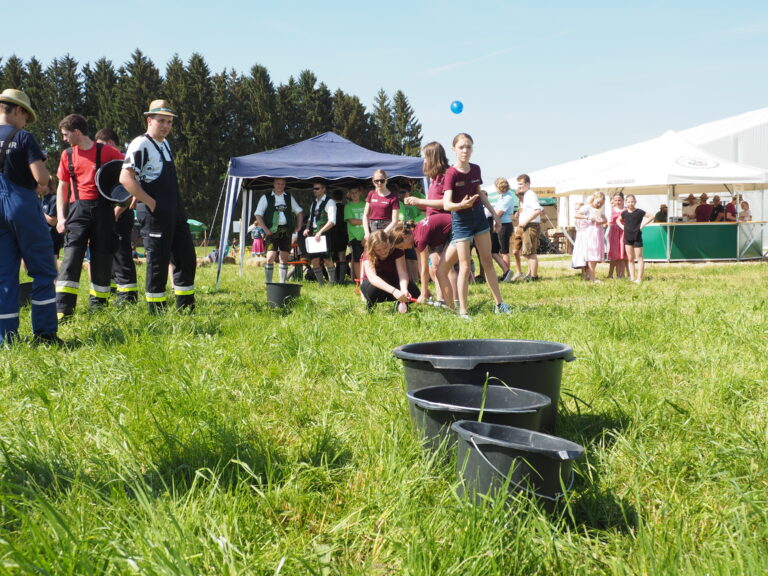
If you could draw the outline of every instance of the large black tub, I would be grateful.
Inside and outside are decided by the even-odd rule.
[[[543,430],[554,431],[561,384],[563,363],[573,361],[575,357],[571,348],[564,344],[544,341],[501,339],[478,339],[425,342],[404,345],[394,349],[393,354],[403,362],[407,391],[439,385],[468,383],[482,385],[490,377],[488,384],[493,385],[503,383],[508,386],[538,392],[550,397],[551,405],[543,410],[542,425]]]
[[[584,456],[584,447],[565,439],[529,430],[501,425],[468,421],[458,421],[451,426],[458,438],[457,472],[463,481],[462,492],[472,495],[493,495],[505,486],[510,493],[525,492],[540,499],[548,509],[571,487],[573,478],[572,466],[574,460]]]
[[[455,384],[430,387],[407,392],[411,417],[428,450],[436,451],[441,444],[450,438],[450,444],[455,444],[455,437],[450,431],[451,423],[460,420],[471,420],[508,425],[533,430],[540,430],[542,411],[552,403],[547,396],[531,391],[501,386],[489,386],[484,390],[484,386]]]

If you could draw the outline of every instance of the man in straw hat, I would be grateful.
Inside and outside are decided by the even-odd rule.
[[[27,123],[35,122],[36,116],[26,93],[13,89],[5,89],[0,96],[0,345],[10,343],[17,335],[19,323],[19,299],[18,294],[20,261],[24,259],[28,274],[33,278],[31,297],[32,328],[36,341],[61,343],[57,335],[58,325],[56,315],[54,282],[56,274],[52,240],[37,197],[47,191],[50,175],[45,165],[46,157],[32,135],[24,129]]]
[[[195,304],[194,283],[196,268],[196,258],[194,245],[179,191],[176,171],[167,138],[176,117],[169,102],[155,99],[144,114],[147,120],[147,132],[133,140],[128,148],[119,182],[138,200],[137,213],[147,257],[146,282],[146,298],[151,313],[158,313],[166,307],[166,289],[169,262],[174,265],[173,284],[177,308],[192,310]]]
[[[699,204],[696,209],[695,213],[697,222],[709,222],[713,210],[713,206],[707,203],[708,197],[707,193],[702,193],[699,200]]]
[[[110,203],[100,195],[96,182],[96,174],[101,166],[112,160],[122,160],[122,155],[117,149],[93,141],[88,134],[89,130],[86,119],[78,114],[69,114],[58,124],[63,138],[71,147],[62,154],[57,171],[59,182],[57,193],[57,230],[65,235],[64,251],[56,284],[57,311],[60,320],[74,315],[79,289],[79,282],[86,250],[90,249],[89,273],[90,277],[90,308],[95,309],[107,304],[109,296],[113,255],[117,245],[114,214]]]
[[[690,222],[696,222],[696,207],[698,206],[698,202],[693,194],[689,194],[684,201],[684,205],[682,211],[682,215],[685,221]]]

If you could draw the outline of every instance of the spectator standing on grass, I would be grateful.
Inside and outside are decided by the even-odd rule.
[[[327,196],[325,183],[315,182],[312,189],[314,196],[309,213],[306,227],[303,233],[304,237],[313,236],[318,243],[324,236],[326,240],[326,251],[319,253],[310,253],[310,261],[314,276],[321,287],[324,283],[323,269],[320,262],[324,262],[330,285],[335,283],[335,267],[331,256],[333,249],[331,245],[332,241],[331,229],[336,225],[336,203]]]
[[[587,271],[586,248],[587,237],[586,232],[589,227],[588,216],[589,218],[589,202],[591,202],[591,195],[587,203],[577,203],[575,207],[575,228],[576,234],[573,247],[571,267],[575,269],[580,270],[583,280],[590,280]]]
[[[517,178],[518,190],[523,196],[518,225],[521,229],[521,255],[527,259],[528,270],[527,275],[521,280],[528,281],[538,281],[538,258],[537,253],[539,248],[541,229],[541,217],[543,210],[539,202],[537,194],[530,187],[530,177],[526,174],[522,174]]]
[[[279,278],[281,283],[286,282],[288,271],[289,254],[292,247],[293,236],[298,234],[302,227],[303,215],[302,209],[290,193],[286,192],[286,180],[282,178],[276,178],[273,182],[273,190],[260,198],[254,214],[257,226],[264,231],[267,251],[266,262],[264,267],[266,282],[273,282],[274,263],[279,253]]]
[[[131,197],[131,202],[126,206],[114,206],[115,224],[115,229],[118,239],[118,245],[113,257],[111,283],[115,285],[118,303],[136,303],[138,299],[138,289],[136,267],[133,257],[132,237],[135,221],[134,210],[136,206],[136,199]],[[107,145],[119,150],[119,137],[111,128],[103,128],[96,133],[95,138],[96,142]]]
[[[50,229],[50,233],[53,244],[54,259],[58,260],[60,252],[64,242],[64,235],[58,232],[56,227],[57,223],[57,197],[56,190],[52,188],[52,184],[49,180],[49,185],[46,194],[41,197],[41,205],[44,218]]]
[[[499,217],[501,224],[501,228],[499,232],[494,234],[495,241],[492,244],[492,253],[494,260],[498,263],[502,270],[500,281],[509,283],[512,279],[512,273],[509,256],[510,248],[510,240],[514,229],[512,220],[516,206],[514,195],[510,192],[511,188],[507,179],[503,178],[497,178],[495,182],[495,186],[499,193],[498,199],[493,205],[493,209]]]
[[[380,169],[373,172],[372,179],[375,189],[370,191],[366,199],[366,205],[363,216],[363,225],[365,236],[377,230],[391,230],[398,221],[399,213],[399,199],[398,195],[391,192],[387,186],[387,173]]]
[[[60,319],[71,317],[74,313],[78,296],[83,263],[87,248],[90,252],[89,273],[91,282],[90,291],[90,308],[94,309],[107,305],[110,292],[112,262],[117,245],[115,216],[111,203],[99,194],[95,178],[100,167],[110,161],[123,159],[123,154],[111,146],[95,142],[89,137],[87,121],[82,115],[70,114],[59,123],[62,138],[72,146],[61,154],[57,175],[59,181],[57,193],[57,231],[65,234],[64,252],[56,283],[57,312]]]
[[[608,278],[613,278],[614,270],[617,278],[624,278],[626,265],[626,254],[624,246],[624,237],[623,230],[618,226],[617,221],[620,217],[624,209],[624,195],[620,192],[613,195],[611,199],[611,207],[609,224],[608,229],[608,253],[609,267]]]
[[[26,125],[35,121],[36,116],[28,96],[20,90],[6,89],[0,95],[0,345],[10,344],[17,337],[19,324],[19,272],[22,258],[32,279],[31,304],[32,331],[36,340],[57,344],[62,342],[57,335],[58,328],[54,282],[57,275],[51,236],[42,213],[38,196],[47,193],[50,175],[45,165],[46,157],[31,133],[25,130]]]
[[[627,208],[622,214],[618,224],[623,227],[628,263],[630,280],[638,284],[642,282],[644,271],[643,244],[642,229],[653,220],[652,216],[646,214],[642,209],[636,208],[636,197],[631,194],[626,197],[626,202]],[[635,267],[635,259],[637,259],[637,271]]]
[[[347,230],[347,226],[340,224],[332,228],[332,239],[331,243],[333,251],[332,256],[336,271],[336,279],[337,283],[344,284],[348,269],[346,254],[348,241]],[[335,203],[336,209],[337,219],[341,219],[344,214],[344,192],[340,189],[335,189],[332,194],[332,198]]]
[[[363,250],[362,242],[364,237],[363,222],[363,214],[366,204],[362,199],[362,188],[358,185],[353,185],[347,192],[348,201],[345,205],[343,214],[347,229],[348,244],[351,251],[352,270],[354,279],[360,279],[360,260],[362,256]]]
[[[583,233],[585,239],[584,250],[584,255],[586,262],[586,267],[587,279],[592,282],[599,282],[596,276],[596,270],[597,264],[603,261],[605,250],[603,228],[607,222],[604,212],[605,195],[601,192],[595,192],[592,196],[589,204],[589,208],[580,217],[578,213],[576,218],[582,218],[586,220],[587,226]]]
[[[147,131],[129,144],[119,182],[138,200],[137,213],[146,254],[146,289],[145,296],[150,312],[155,314],[164,310],[167,304],[166,289],[169,271],[169,264],[173,264],[173,288],[178,309],[193,310],[195,306],[195,293],[196,257],[194,244],[187,220],[187,214],[180,195],[176,170],[167,138],[172,128],[176,116],[169,102],[155,99],[144,114],[147,124]]]

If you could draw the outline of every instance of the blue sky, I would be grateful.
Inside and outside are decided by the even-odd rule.
[[[308,68],[333,91],[337,88],[358,95],[368,108],[380,87],[391,95],[400,88],[407,95],[423,127],[424,143],[438,139],[448,150],[456,132],[468,132],[476,139],[473,160],[481,166],[485,180],[534,170],[654,137],[669,129],[679,129],[768,106],[768,3],[760,1],[592,2],[479,0],[475,2],[398,0],[378,4],[360,1],[204,2],[147,1],[109,2],[76,9],[77,4],[44,0],[35,4],[34,15],[21,3],[4,7],[6,23],[16,19],[19,25],[4,26],[1,56],[37,57],[45,64],[67,52],[83,64],[104,55],[119,67],[138,46],[162,71],[174,52],[186,61],[194,51],[203,55],[214,73],[229,68],[246,73],[254,63],[267,67],[276,85]],[[449,103],[457,99],[464,103],[463,114],[452,114]]]

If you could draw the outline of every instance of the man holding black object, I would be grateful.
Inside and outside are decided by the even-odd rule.
[[[166,290],[169,263],[174,266],[173,283],[177,309],[194,310],[195,300],[194,282],[196,270],[196,258],[194,245],[179,191],[176,171],[167,138],[176,116],[167,100],[154,100],[144,114],[147,119],[147,132],[133,140],[128,148],[119,182],[138,200],[137,213],[147,258],[146,279],[146,299],[151,314],[155,314],[165,309],[167,301]]]
[[[332,238],[327,233],[336,225],[336,203],[327,196],[325,184],[316,181],[313,185],[313,193],[315,197],[311,205],[307,222],[303,235],[308,238],[312,236],[315,242],[320,242],[325,238],[326,246],[324,251],[312,250],[311,242],[307,242],[307,251],[310,256],[312,269],[319,286],[324,284],[323,271],[320,264],[322,258],[325,262],[330,284],[335,284],[335,267],[331,256],[332,248],[329,244]]]
[[[94,142],[88,135],[87,121],[82,115],[70,114],[59,123],[62,138],[72,146],[61,155],[57,175],[59,182],[57,193],[57,231],[65,234],[64,253],[56,283],[57,314],[61,320],[74,314],[79,288],[79,281],[86,249],[90,249],[90,305],[92,309],[107,305],[109,296],[112,260],[116,245],[115,221],[110,203],[99,194],[95,178],[97,172],[102,165],[112,160],[122,160],[122,154],[114,148]]]

